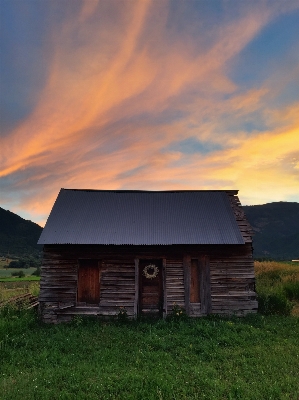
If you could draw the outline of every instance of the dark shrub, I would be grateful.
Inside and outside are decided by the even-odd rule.
[[[41,272],[41,270],[39,266],[37,268],[31,275],[36,276],[40,276]]]
[[[8,268],[17,268],[21,267],[19,265],[19,261],[15,260],[14,260],[10,262],[8,266]]]
[[[288,300],[286,296],[283,292],[279,291],[280,292],[262,293],[258,293],[258,311],[263,314],[268,315],[274,314],[283,315],[290,315],[293,307],[293,304]]]
[[[286,295],[289,300],[299,300],[299,281],[289,281],[284,283],[284,291]]]
[[[21,278],[25,277],[25,275],[23,271],[21,270],[19,271],[10,273],[12,274],[10,275]]]

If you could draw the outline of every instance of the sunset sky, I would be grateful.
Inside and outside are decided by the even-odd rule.
[[[0,65],[0,128],[0,206],[43,225],[61,188],[170,190],[175,189],[239,189],[240,201],[245,205],[262,204],[274,201],[299,201],[299,0],[210,0],[152,0],[1,0]]]

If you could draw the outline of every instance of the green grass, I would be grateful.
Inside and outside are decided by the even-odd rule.
[[[71,324],[51,325],[42,324],[34,311],[3,309],[0,313],[0,400],[36,399],[40,400],[65,399],[121,399],[159,400],[188,399],[240,399],[249,400],[286,399],[299,400],[299,318],[295,316],[271,315],[253,315],[238,319],[212,316],[198,319],[179,318],[175,320],[139,321],[123,322],[77,317]],[[299,268],[290,263],[255,264],[258,294],[282,293],[288,301],[296,301]],[[21,290],[38,291],[39,282],[0,282],[0,297]]]
[[[267,261],[261,262],[255,261],[256,289],[258,295],[259,307],[259,311],[265,314],[277,314],[288,315],[292,312],[297,315],[298,314],[299,290],[299,264],[290,262],[275,262]]]
[[[0,278],[0,282],[21,282],[26,281],[24,282],[36,281],[40,281],[40,277],[36,276],[26,276],[22,278],[14,277],[8,277]]]
[[[0,279],[7,278],[5,277],[10,277],[11,279],[11,274],[14,272],[18,272],[21,270],[23,271],[25,275],[29,277],[36,269],[35,267],[31,267],[26,269],[24,267],[23,269],[17,268],[11,268],[3,269],[5,268],[0,269]]]
[[[265,317],[257,315],[239,319],[211,318],[171,321],[140,321],[124,323],[78,318],[70,324],[53,325],[49,326],[39,323],[34,313],[12,311],[0,318],[0,339],[1,353],[0,374],[0,399],[126,399],[255,399],[299,399],[299,319],[294,317],[269,316]]]

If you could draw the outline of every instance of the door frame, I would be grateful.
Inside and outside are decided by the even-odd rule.
[[[166,281],[166,258],[156,257],[158,258],[150,257],[141,257],[139,258],[135,258],[134,262],[135,266],[135,288],[134,311],[134,317],[136,318],[141,316],[140,298],[141,284],[140,279],[141,281],[140,272],[140,262],[147,261],[149,262],[158,261],[162,269],[161,274],[162,296],[161,294],[162,306],[161,314],[164,318],[167,314],[167,304]]]
[[[195,256],[186,255],[183,260],[184,272],[185,299],[185,308],[188,315],[198,316],[210,314],[212,310],[211,301],[211,293],[210,270],[210,260],[208,255],[203,255]],[[191,277],[191,260],[196,260],[198,263],[198,277],[199,281],[198,283],[200,302],[198,303],[191,303],[190,299]]]

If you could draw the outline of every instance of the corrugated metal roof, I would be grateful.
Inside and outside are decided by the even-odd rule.
[[[61,189],[37,244],[80,244],[145,245],[198,244],[245,244],[236,221],[226,191],[218,191],[110,191]]]

